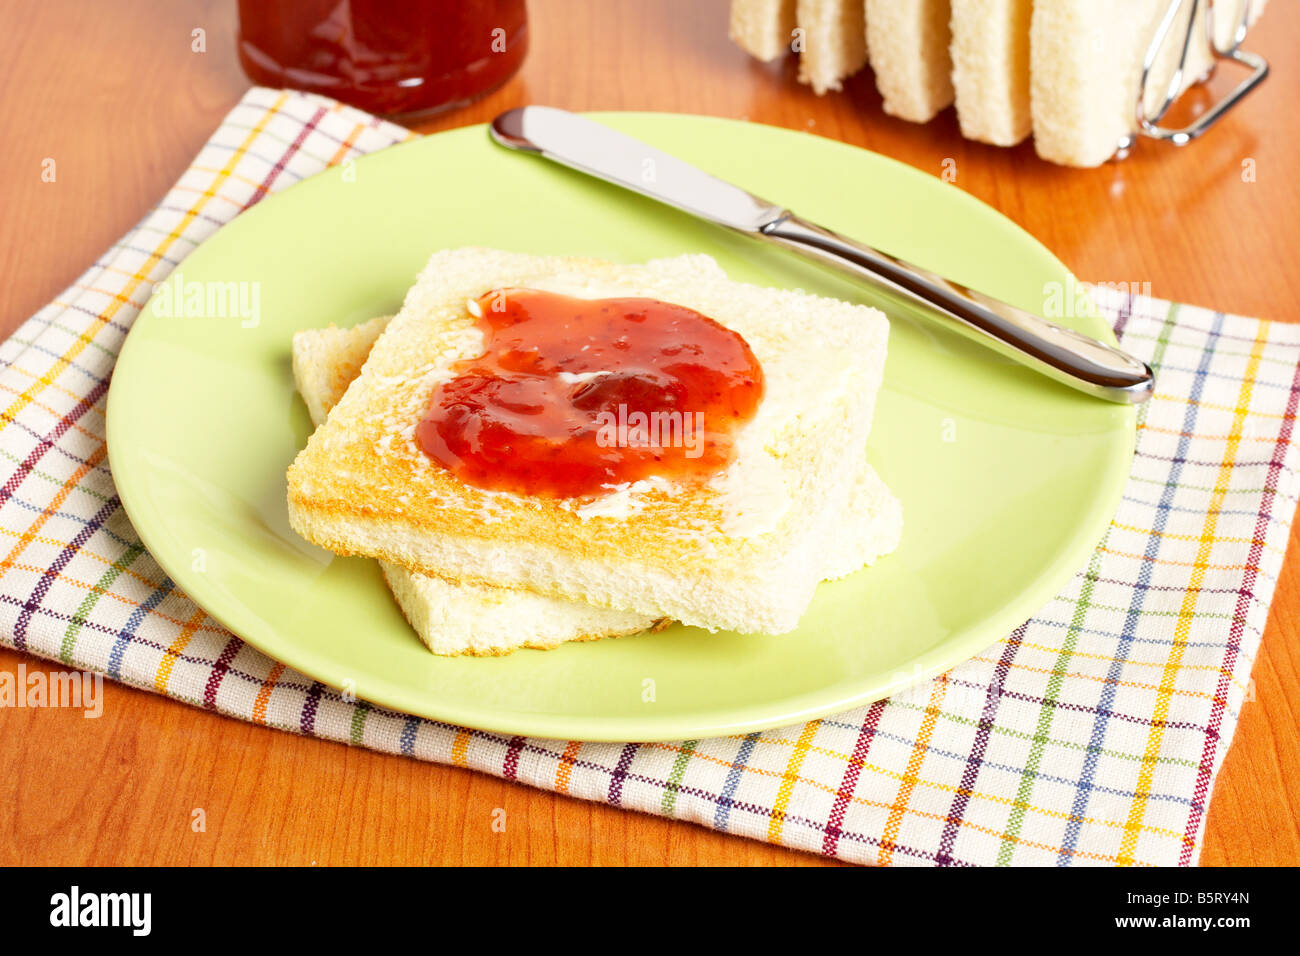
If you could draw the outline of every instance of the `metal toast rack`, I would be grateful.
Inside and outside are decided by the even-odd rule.
[[[1239,49],[1249,29],[1254,0],[1240,0],[1238,17],[1226,46],[1220,46],[1216,29],[1215,0],[1171,0],[1144,55],[1135,109],[1136,129],[1122,140],[1116,156],[1121,159],[1128,155],[1139,136],[1170,142],[1177,146],[1185,145],[1203,134],[1268,76],[1269,66],[1263,56]],[[1185,127],[1169,128],[1159,125],[1184,91],[1190,53],[1197,42],[1205,42],[1211,55],[1209,71],[1189,84],[1187,88],[1207,80],[1220,60],[1231,60],[1250,69],[1251,73],[1233,90]],[[1178,64],[1155,109],[1148,111],[1148,94],[1153,70],[1181,12],[1189,2],[1190,10]],[[1218,0],[1223,3],[1237,0]]]

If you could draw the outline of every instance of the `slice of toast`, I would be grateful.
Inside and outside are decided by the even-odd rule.
[[[586,641],[656,629],[668,623],[632,613],[601,608],[520,590],[473,584],[455,584],[438,577],[415,573],[387,562],[380,562],[383,575],[409,623],[429,649],[438,655],[504,655],[521,647],[549,649],[569,641]],[[385,315],[344,330],[333,326],[296,333],[293,340],[293,368],[295,381],[314,425],[319,426],[359,373],[372,346],[392,318]],[[855,571],[896,547],[901,535],[902,508],[864,459],[843,521],[827,542],[823,576],[832,581]]]
[[[656,618],[667,617],[711,629],[778,634],[793,629],[825,572],[825,553],[856,481],[883,368],[888,324],[876,310],[799,293],[771,290],[728,281],[709,257],[690,256],[627,267],[593,260],[536,257],[481,249],[435,253],[355,381],[288,471],[290,523],[307,538],[338,553],[369,555],[417,572],[462,582],[514,587]],[[767,392],[754,418],[737,433],[735,461],[706,484],[682,484],[652,478],[587,499],[538,498],[472,488],[429,460],[412,438],[434,385],[447,379],[452,363],[481,353],[483,339],[466,301],[506,285],[598,298],[619,295],[654,297],[695,309],[742,334],[763,366]],[[882,534],[880,553],[892,545]]]
[[[341,399],[349,386],[358,376],[374,344],[392,320],[393,316],[379,316],[349,328],[341,328],[334,326],[295,333],[292,344],[292,369],[296,387],[306,406],[313,425],[318,426],[324,422],[329,412]]]
[[[949,53],[951,12],[948,0],[865,0],[866,30],[871,64],[886,113],[913,122],[926,122],[953,102],[952,66]]]
[[[1031,133],[1032,125],[1030,102],[1030,28],[1033,0],[952,0],[951,43],[952,76],[957,113],[962,134],[968,138],[1000,146],[1015,146]]]
[[[792,48],[793,32],[796,26],[795,0],[732,0],[729,19],[729,35],[731,40],[751,55],[764,62],[769,62],[788,54]]]
[[[800,48],[799,81],[811,85],[816,94],[821,95],[830,90],[840,90],[844,79],[859,71],[867,62],[866,31],[863,0],[797,0],[796,17]]]
[[[1136,131],[1136,105],[1144,57],[1169,6],[1169,0],[1035,0],[1031,29],[1031,107],[1035,144],[1039,156],[1054,162],[1081,167],[1098,166],[1113,156],[1122,141]],[[1180,8],[1169,33],[1155,60],[1145,93],[1148,115],[1160,103],[1175,76],[1193,7],[1185,2]],[[1187,66],[1177,90],[1181,92],[1205,77],[1213,62],[1204,27],[1205,4],[1200,4]],[[1240,14],[1239,2],[1215,4],[1215,33],[1225,41]],[[1264,4],[1251,6],[1251,23],[1258,19]]]
[[[414,574],[399,566],[380,561],[382,573],[403,612],[422,642],[436,655],[500,656],[522,647],[550,650],[564,642],[623,636],[661,627],[668,622],[630,612],[608,609],[529,592],[470,583],[456,584],[434,576]],[[360,373],[372,347],[393,317],[380,316],[350,328],[327,327],[294,334],[292,364],[295,382],[314,425],[320,426]]]

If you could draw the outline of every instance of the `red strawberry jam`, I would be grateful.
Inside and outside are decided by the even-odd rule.
[[[736,428],[752,418],[763,395],[764,373],[746,341],[737,333],[689,308],[648,298],[584,299],[531,289],[496,289],[475,300],[477,320],[486,337],[485,353],[452,366],[456,376],[434,388],[416,440],[431,459],[473,487],[541,497],[566,498],[606,493],[613,486],[655,476],[670,479],[702,480],[725,468],[733,458]]]

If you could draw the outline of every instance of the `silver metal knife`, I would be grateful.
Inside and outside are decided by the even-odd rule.
[[[631,190],[732,230],[766,239],[879,288],[898,294],[960,331],[1023,364],[1082,392],[1117,403],[1141,403],[1153,393],[1153,373],[1146,364],[1122,351],[819,226],[640,141],[587,118],[556,108],[529,105],[500,114],[489,127],[494,140],[504,147],[532,152],[584,173]]]

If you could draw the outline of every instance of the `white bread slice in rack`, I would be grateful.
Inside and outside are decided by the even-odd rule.
[[[1147,115],[1152,116],[1162,103],[1178,69],[1191,12],[1191,4],[1184,0],[1154,63],[1144,100]],[[1177,89],[1179,94],[1208,77],[1215,64],[1215,58],[1206,39],[1206,21],[1209,9],[1208,0],[1202,0],[1196,11],[1192,42],[1188,50],[1187,63]],[[1262,14],[1268,0],[1217,0],[1213,6],[1214,39],[1220,49],[1230,46],[1236,26],[1240,21],[1245,3],[1250,2],[1247,26],[1252,26]],[[1152,27],[1153,35],[1167,8],[1162,7],[1158,12]]]
[[[1217,43],[1220,48],[1228,48],[1231,44],[1236,27],[1240,19],[1244,6],[1249,3],[1247,27],[1252,26],[1259,20],[1268,4],[1268,0],[1216,0],[1214,7],[1215,30]]]
[[[1097,166],[1113,156],[1122,141],[1136,130],[1136,105],[1144,57],[1170,4],[1168,0],[1035,0],[1031,30],[1031,106],[1036,150],[1044,159],[1072,166]],[[1149,112],[1163,99],[1176,72],[1192,6],[1184,1],[1153,66],[1144,98]],[[1213,62],[1202,25],[1197,23],[1179,93],[1203,78]],[[1241,9],[1230,0],[1215,6],[1215,32],[1225,41]],[[1251,19],[1256,21],[1264,5],[1252,6]]]
[[[843,80],[863,67],[867,60],[866,31],[863,0],[797,0],[796,17],[802,48],[800,52],[799,80],[812,86],[814,92],[820,95],[828,91],[841,89]]]
[[[765,289],[728,281],[709,257],[687,256],[632,267],[581,259],[536,257],[482,249],[435,253],[353,383],[288,471],[290,524],[308,539],[340,554],[361,554],[457,582],[513,587],[657,618],[748,633],[780,633],[793,629],[826,570],[827,546],[853,492],[883,370],[888,324],[876,310],[794,292]],[[663,299],[695,309],[742,333],[764,368],[766,394],[754,418],[738,432],[736,460],[704,486],[651,480],[587,500],[539,498],[473,489],[428,461],[411,437],[434,383],[446,377],[450,364],[479,353],[483,339],[465,305],[468,299],[505,285],[592,296],[633,295]]]
[[[1029,135],[1032,129],[1030,102],[1030,22],[1034,0],[952,0],[951,54],[956,107],[961,130],[966,138],[1001,146],[1014,146]]]
[[[550,649],[566,642],[621,636],[658,628],[667,622],[632,613],[601,608],[526,591],[466,583],[457,585],[438,577],[414,573],[394,564],[380,562],[383,575],[409,623],[432,653],[443,655],[504,655],[522,647]],[[372,346],[392,318],[385,315],[345,330],[333,326],[296,333],[293,340],[293,366],[295,381],[314,425],[319,426],[359,373]],[[902,526],[901,506],[864,458],[844,517],[826,541],[824,580],[834,580],[852,573],[898,545]]]
[[[954,101],[950,52],[950,0],[866,0],[866,28],[870,60],[886,113],[913,122],[927,122]]]
[[[1192,10],[1192,3],[1182,2],[1174,17],[1171,27],[1153,65],[1143,101],[1149,117],[1158,108],[1175,78],[1182,54],[1184,40],[1187,36]],[[1192,41],[1188,48],[1187,63],[1176,90],[1178,94],[1206,77],[1214,60],[1205,37],[1206,4],[1202,2],[1197,8]],[[1147,45],[1153,39],[1167,8],[1160,6],[1151,25]],[[1139,51],[1139,72],[1148,47],[1144,44]]]
[[[1166,0],[1036,0],[1031,25],[1031,100],[1035,145],[1040,156],[1054,162],[1076,166],[1096,166],[1113,156],[1123,138],[1132,132],[1140,64],[1159,11],[1165,8]]]
[[[732,0],[730,9],[729,28],[730,39],[744,50],[761,61],[768,62],[783,56],[791,51],[794,30],[796,26],[795,0]]]

